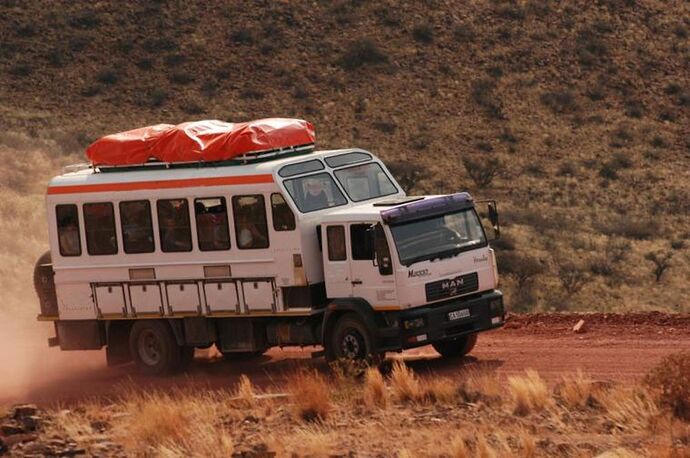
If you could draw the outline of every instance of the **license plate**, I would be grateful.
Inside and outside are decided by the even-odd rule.
[[[470,313],[469,309],[463,309],[461,310],[453,311],[448,313],[448,320],[450,321],[457,320],[462,318],[466,318],[470,317]]]

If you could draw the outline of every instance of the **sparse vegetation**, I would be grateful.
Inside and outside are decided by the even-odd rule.
[[[407,193],[411,193],[417,186],[421,182],[428,178],[428,171],[424,168],[407,161],[394,161],[387,164],[389,169],[399,184]]]
[[[345,52],[341,57],[338,63],[343,68],[347,70],[353,70],[367,65],[382,64],[388,62],[388,57],[371,38],[363,38],[352,42],[348,45]]]
[[[675,416],[686,421],[690,421],[690,384],[688,384],[688,374],[690,374],[690,352],[685,351],[671,355],[665,358],[648,374],[645,380],[646,385],[653,391],[662,407],[669,408]]]
[[[465,156],[462,160],[463,165],[466,171],[477,187],[482,188],[488,187],[501,171],[503,166],[502,162],[497,158],[493,157],[483,158],[473,158],[469,156]]]
[[[655,277],[656,283],[660,282],[663,275],[671,266],[671,260],[674,254],[672,251],[667,251],[665,252],[649,252],[645,254],[645,259],[649,261],[653,264],[653,273]]]

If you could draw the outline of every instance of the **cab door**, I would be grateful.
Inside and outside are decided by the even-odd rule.
[[[348,239],[350,264],[350,280],[352,287],[352,295],[367,300],[373,308],[382,310],[398,308],[395,284],[390,255],[383,230],[380,224],[374,223],[357,223],[349,225],[349,235]]]

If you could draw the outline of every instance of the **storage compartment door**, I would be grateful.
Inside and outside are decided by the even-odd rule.
[[[219,282],[206,282],[204,285],[204,289],[207,307],[212,312],[239,312],[239,304],[236,284],[233,282]]]
[[[122,316],[126,314],[124,291],[121,284],[117,284],[115,285],[96,285],[95,287],[96,301],[98,309],[101,315],[107,316],[111,316],[115,315]]]
[[[257,311],[275,311],[275,302],[273,282],[269,280],[246,280],[242,282],[245,310],[249,313]]]
[[[147,283],[145,284],[130,284],[129,289],[131,305],[133,313],[138,314],[149,314],[153,313],[162,314],[161,292],[158,283]]]
[[[169,308],[172,313],[178,313],[182,312],[187,313],[199,313],[201,309],[200,306],[199,288],[196,282],[182,282],[178,283],[170,283],[166,284],[168,303]]]

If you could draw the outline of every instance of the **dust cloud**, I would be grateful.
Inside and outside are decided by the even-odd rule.
[[[47,338],[54,335],[53,323],[35,321],[39,311],[38,299],[33,288],[33,266],[39,256],[48,249],[47,230],[44,202],[45,188],[51,176],[58,174],[64,164],[79,161],[78,157],[50,155],[44,152],[51,148],[39,148],[16,137],[8,138],[5,133],[0,142],[0,404],[9,404],[47,398],[43,394],[47,389],[70,388],[65,384],[78,384],[81,377],[106,366],[102,352],[62,352],[57,348],[48,348]]]

